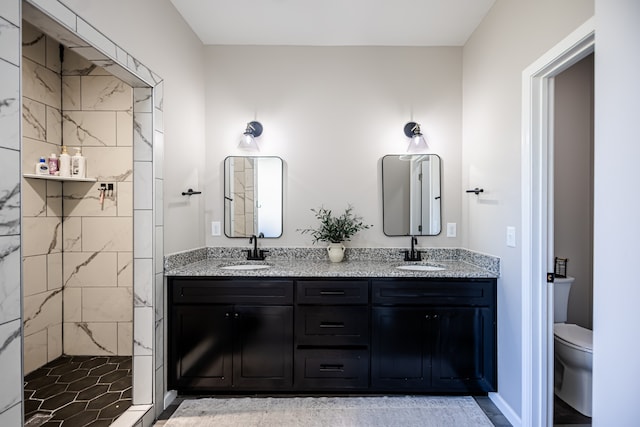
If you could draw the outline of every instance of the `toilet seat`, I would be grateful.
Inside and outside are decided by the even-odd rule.
[[[593,352],[593,331],[574,324],[558,323],[554,325],[554,333],[555,337],[561,340],[570,346],[579,350],[591,353]]]

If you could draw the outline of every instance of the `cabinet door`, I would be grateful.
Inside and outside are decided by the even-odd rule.
[[[234,355],[233,359],[234,387],[251,389],[272,389],[292,386],[293,359],[293,308],[289,306],[236,306],[234,310]]]
[[[415,308],[375,307],[371,310],[373,314],[372,325],[372,336],[371,383],[373,388],[381,390],[407,390],[426,389],[430,386],[431,372],[431,362],[429,345],[432,341],[433,333],[423,308]]]
[[[170,346],[171,357],[170,361],[169,386],[181,390],[192,390],[207,389],[230,386],[232,382],[232,323],[231,318],[232,306],[199,305],[175,306],[172,311]]]
[[[431,317],[435,327],[432,362],[432,386],[434,390],[458,391],[462,392],[495,391],[495,385],[496,381],[494,367],[495,342],[494,323],[492,312],[488,307],[463,307],[457,308],[440,309],[432,312]]]

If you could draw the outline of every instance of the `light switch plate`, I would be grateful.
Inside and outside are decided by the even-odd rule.
[[[516,247],[516,231],[515,227],[511,226],[508,226],[506,230],[506,245],[509,247]]]
[[[221,234],[221,223],[218,221],[212,221],[211,226],[211,235],[214,236],[220,236]]]
[[[447,223],[447,237],[456,237],[457,235],[457,224],[455,223]]]

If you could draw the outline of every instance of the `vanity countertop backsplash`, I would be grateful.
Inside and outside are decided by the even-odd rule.
[[[422,248],[422,262],[403,262],[403,248],[346,248],[344,261],[334,264],[328,260],[326,248],[261,248],[269,251],[264,261],[247,261],[247,248],[231,248],[209,247],[180,252],[166,256],[164,262],[165,276],[255,277],[377,277],[381,278],[416,277],[469,278],[497,278],[500,274],[500,258],[460,248]],[[423,265],[437,268],[431,271],[401,270],[397,266]],[[242,269],[242,266],[250,266],[257,269]],[[269,266],[265,268],[255,267],[260,265]],[[239,269],[233,269],[236,265]]]

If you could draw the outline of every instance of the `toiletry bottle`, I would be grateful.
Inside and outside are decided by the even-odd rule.
[[[51,153],[50,157],[48,158],[49,174],[52,175],[58,175],[59,165],[59,160],[56,155],[55,153]]]
[[[80,148],[76,148],[76,153],[72,156],[71,161],[71,176],[78,178],[85,178],[86,174],[86,159],[82,156]]]
[[[49,167],[44,157],[40,157],[39,161],[36,165],[35,171],[36,175],[49,175]]]
[[[59,176],[64,177],[71,177],[71,160],[69,155],[67,152],[67,147],[62,145],[62,150],[61,154],[59,158]]]

